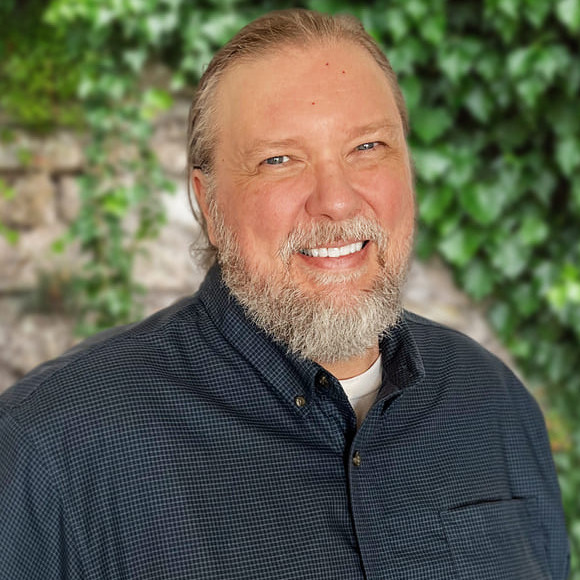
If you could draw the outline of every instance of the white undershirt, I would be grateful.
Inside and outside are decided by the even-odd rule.
[[[357,417],[357,426],[360,426],[374,402],[379,389],[382,383],[382,372],[381,357],[380,355],[370,368],[361,374],[351,378],[339,381],[343,388],[354,410]]]

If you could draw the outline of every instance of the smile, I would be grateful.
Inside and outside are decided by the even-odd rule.
[[[336,258],[346,256],[361,251],[366,242],[356,242],[344,246],[336,247],[329,247],[309,248],[301,249],[300,253],[306,256],[327,258],[325,257]]]

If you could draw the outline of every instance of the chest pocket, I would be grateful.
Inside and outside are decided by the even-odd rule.
[[[538,522],[535,498],[530,498],[475,504],[440,513],[441,518],[459,580],[524,580],[552,580],[547,564],[543,536]]]

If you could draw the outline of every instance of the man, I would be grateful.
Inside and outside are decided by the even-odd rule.
[[[216,578],[221,579],[564,579],[567,574],[567,545],[558,487],[541,414],[527,391],[499,361],[464,336],[401,310],[400,293],[412,245],[414,202],[411,165],[405,139],[407,120],[403,99],[388,61],[356,20],[297,10],[270,14],[249,25],[218,53],[204,74],[191,111],[189,133],[190,181],[216,261],[198,293],[141,323],[98,338],[38,369],[2,397],[0,420],[0,577],[8,579],[96,578],[101,579]]]

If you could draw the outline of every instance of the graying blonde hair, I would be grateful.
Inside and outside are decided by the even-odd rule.
[[[343,14],[334,16],[304,9],[287,9],[268,13],[245,26],[225,45],[215,55],[202,75],[190,109],[188,124],[187,149],[187,168],[188,192],[191,209],[202,230],[207,245],[206,254],[201,260],[207,267],[214,261],[216,249],[209,243],[205,219],[192,198],[191,179],[193,168],[201,169],[211,183],[214,166],[214,151],[217,135],[217,126],[215,114],[216,95],[219,82],[225,72],[240,63],[250,61],[285,46],[304,46],[309,44],[325,42],[348,41],[365,49],[384,72],[394,96],[406,135],[409,128],[408,115],[401,90],[389,61],[373,38],[367,33],[359,20],[350,15]]]

